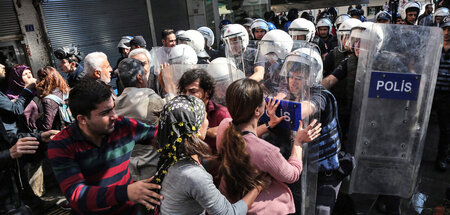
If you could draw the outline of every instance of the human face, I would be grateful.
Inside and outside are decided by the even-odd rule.
[[[86,124],[87,129],[91,134],[100,136],[109,134],[114,131],[115,120],[116,121],[118,117],[114,109],[115,105],[111,96],[110,98],[105,101],[98,104],[95,109],[90,112],[90,117],[83,117]]]
[[[59,64],[59,68],[60,68],[62,73],[70,73],[71,71],[71,65],[67,59],[61,59]]]
[[[294,35],[293,38],[293,40],[306,40],[306,35]]]
[[[427,5],[426,9],[426,13],[429,14],[431,14],[433,11],[433,6],[431,5]]]
[[[174,47],[176,44],[176,35],[172,33],[173,34],[170,34],[164,39],[162,41],[164,47]]]
[[[378,23],[389,24],[390,22],[390,20],[384,19],[380,19],[375,22]]]
[[[266,33],[266,31],[262,29],[255,29],[254,34],[256,40],[261,40],[264,36]]]
[[[436,16],[435,19],[435,23],[440,23],[443,18],[442,16]]]
[[[128,57],[128,55],[130,51],[130,49],[126,48],[121,48],[121,52],[123,56],[124,57]]]
[[[318,29],[319,33],[318,31],[320,37],[323,38],[327,38],[329,35],[329,28],[327,27],[319,27]]]
[[[400,18],[397,18],[396,23],[397,24],[405,24],[404,20]]]
[[[417,11],[410,11],[406,13],[408,14],[407,15],[406,20],[410,23],[415,23],[415,22],[417,18]]]
[[[290,72],[289,77],[289,89],[290,93],[296,95],[300,95],[302,91],[304,79],[305,79],[301,73],[300,71],[293,71],[295,72]]]
[[[5,66],[1,64],[0,65],[0,80],[4,79],[6,75],[6,73]]]
[[[105,83],[109,83],[111,81],[111,77],[112,67],[111,67],[109,62],[107,58],[105,58],[102,65],[101,77],[100,79]]]
[[[237,56],[241,54],[242,51],[243,53],[243,47],[242,40],[238,39],[237,37],[233,37],[228,39],[231,51],[233,55],[233,56]]]
[[[445,27],[443,28],[444,36],[444,41],[450,41],[450,27]]]
[[[147,57],[144,53],[140,53],[140,54],[135,55],[131,57],[131,58],[141,61],[144,65],[144,69],[147,75],[150,71],[150,68],[149,61]]]
[[[205,90],[200,87],[200,79],[197,79],[189,85],[185,87],[185,88],[182,93],[182,94],[194,96],[200,99],[206,104],[208,101],[209,94],[204,91]]]
[[[28,83],[28,79],[29,80],[33,78],[32,73],[30,70],[26,69],[22,74],[22,78],[25,83]]]

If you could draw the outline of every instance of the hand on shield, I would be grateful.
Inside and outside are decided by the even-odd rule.
[[[299,122],[299,128],[298,128],[294,143],[302,146],[304,144],[302,143],[306,143],[310,142],[316,138],[320,136],[321,127],[321,123],[317,123],[317,121],[315,118],[304,130],[303,128],[303,124],[301,120]]]
[[[177,92],[177,87],[175,83],[173,83],[172,78],[173,80],[172,74],[174,73],[170,72],[167,72],[167,71],[172,69],[168,63],[163,63],[165,64],[161,64],[160,69],[161,67],[161,72],[159,76],[158,75],[158,80],[163,89],[164,93],[173,92]]]
[[[268,103],[266,100],[266,104],[267,114],[268,115],[270,119],[268,123],[271,129],[272,128],[276,126],[286,118],[286,116],[284,116],[280,117],[276,116],[276,111],[281,100],[278,100],[274,98],[269,98],[269,99]]]

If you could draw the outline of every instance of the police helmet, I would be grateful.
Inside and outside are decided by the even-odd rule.
[[[222,33],[222,40],[226,43],[228,42],[226,41],[232,38],[237,38],[242,41],[242,46],[244,50],[247,46],[249,42],[249,37],[247,31],[242,25],[238,24],[229,24],[224,30]]]
[[[433,15],[433,22],[436,22],[436,17],[444,17],[449,15],[450,13],[449,14],[449,9],[445,7],[441,7],[437,9],[436,9],[435,13]]]
[[[329,34],[332,34],[332,27],[333,25],[330,19],[328,18],[323,18],[319,20],[316,25],[317,29],[317,31],[318,31],[320,27],[328,27],[329,29]]]
[[[302,18],[298,18],[294,20],[289,27],[288,32],[290,36],[294,38],[294,36],[303,35],[305,35],[305,40],[308,42],[312,41],[314,37],[315,33],[315,28],[314,24],[310,21],[306,19]]]
[[[207,46],[210,47],[214,44],[214,35],[213,31],[208,27],[204,26],[197,29],[197,31],[199,31],[207,41]]]
[[[346,14],[342,14],[338,16],[335,21],[334,25],[336,29],[339,29],[339,26],[346,20],[352,17],[349,16],[351,15]]]
[[[168,57],[168,63],[171,64],[197,64],[198,59],[196,53],[192,47],[188,45],[184,44],[179,44],[171,48]]]
[[[279,59],[284,59],[286,56],[291,50],[293,46],[293,41],[291,37],[286,32],[282,30],[277,29],[271,31],[264,35],[264,36],[259,44],[259,48],[261,52],[262,55],[266,55],[271,53],[276,55]]]
[[[65,59],[69,60],[70,62],[74,61],[79,62],[82,60],[82,55],[81,53],[76,46],[63,46],[65,47],[61,47],[54,51],[54,54],[56,58],[60,60]]]
[[[376,16],[376,21],[381,20],[387,20],[392,21],[392,17],[391,14],[387,13],[389,12],[383,11],[381,11],[377,13]]]

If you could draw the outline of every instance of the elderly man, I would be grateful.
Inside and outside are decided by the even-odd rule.
[[[112,67],[111,67],[107,57],[103,52],[92,52],[85,57],[84,62],[84,71],[86,75],[87,76],[97,80],[101,80],[103,82],[107,84],[109,84],[111,80],[111,77]]]
[[[146,77],[148,77],[148,86],[149,88],[154,90],[158,95],[163,96],[164,94],[163,90],[158,81],[158,74],[154,71],[158,68],[155,68],[154,62],[151,61],[151,56],[148,50],[147,50],[143,48],[139,48],[134,50],[129,53],[129,58],[137,59],[138,60],[142,62],[146,73]]]
[[[149,125],[157,126],[159,119],[159,114],[163,109],[165,101],[151,89],[147,88],[147,81],[148,71],[145,70],[142,62],[136,59],[128,58],[122,60],[118,67],[119,73],[119,78],[124,88],[123,92],[115,101],[115,109],[117,114],[138,120]],[[149,178],[155,174],[156,172],[159,159],[158,154],[152,145],[143,145],[137,144],[134,148],[131,155],[129,165],[131,175],[133,180],[143,180]],[[140,212],[145,212],[145,207],[140,207]]]
[[[123,116],[135,119],[150,125],[157,125],[160,111],[161,113],[165,101],[151,89],[147,88],[147,80],[148,72],[145,70],[142,62],[136,59],[126,58],[119,65],[119,78],[125,89],[122,93],[115,101],[115,109],[117,114]],[[155,174],[158,160],[157,154],[152,146],[140,145],[136,145],[132,153],[130,160],[130,171],[134,180],[140,180],[151,177]]]

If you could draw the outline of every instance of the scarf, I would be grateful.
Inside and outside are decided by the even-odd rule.
[[[185,144],[186,139],[191,137],[193,135],[198,135],[197,133],[205,118],[205,105],[201,100],[193,96],[179,95],[171,100],[165,105],[161,114],[158,129],[157,139],[159,144],[158,152],[160,156],[160,159],[158,163],[158,169],[154,180],[157,184],[161,184],[169,168],[177,162],[178,160],[191,159],[190,155],[186,155],[181,144]]]

